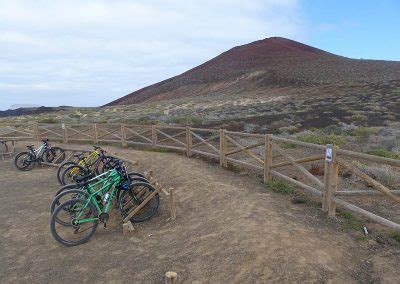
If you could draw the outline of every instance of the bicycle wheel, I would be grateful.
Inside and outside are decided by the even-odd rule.
[[[50,231],[55,240],[64,245],[69,246],[73,246],[85,243],[91,238],[97,229],[98,221],[98,213],[94,205],[86,200],[87,199],[74,198],[63,203],[57,207],[51,217],[50,224]],[[57,220],[69,220],[69,225],[67,226],[58,223]]]
[[[84,190],[78,189],[70,189],[62,192],[56,196],[53,200],[50,208],[51,212],[51,214],[53,214],[57,207],[69,200],[76,199],[83,199],[87,200],[89,197],[89,193]],[[55,217],[55,221],[60,224],[66,226],[72,226],[70,223],[69,215],[63,215],[64,216],[59,216]],[[64,207],[64,210],[68,209],[69,211],[68,207]],[[59,218],[64,218],[67,216],[67,219],[61,219]]]
[[[50,163],[54,163],[58,164],[63,162],[65,158],[65,153],[63,149],[59,147],[52,147],[43,152],[41,159],[42,157],[42,161]]]
[[[66,191],[74,189],[75,190],[81,190],[82,188],[80,185],[76,184],[69,184],[60,188],[56,193],[53,198],[53,201],[57,198],[56,197]],[[52,203],[50,207],[50,212],[53,213],[55,209],[55,207],[57,207],[63,202],[56,202],[52,202]]]
[[[8,146],[6,142],[4,141],[0,141],[0,153],[8,153]]]
[[[35,161],[35,156],[30,152],[22,152],[16,155],[14,162],[18,170],[25,171],[31,170],[33,168]]]
[[[103,156],[105,157],[100,157],[95,161],[94,166],[94,173],[97,175],[99,175],[105,172],[114,168],[119,160],[119,159],[116,158],[111,156]]]
[[[145,182],[139,182],[131,184],[130,190],[124,190],[120,195],[119,202],[119,206],[121,213],[124,217],[128,216],[129,212],[140,205],[155,189],[149,184]],[[143,222],[152,218],[156,213],[158,209],[160,201],[159,198],[158,192],[153,198],[129,220],[136,223]]]
[[[71,165],[65,169],[61,176],[61,181],[62,185],[77,183],[77,177],[84,176],[88,174],[88,172],[82,167],[78,165]]]
[[[61,164],[58,168],[57,173],[57,179],[60,184],[62,184],[62,174],[68,166],[75,165],[76,165],[76,162],[75,162],[69,161],[71,162],[65,162]]]

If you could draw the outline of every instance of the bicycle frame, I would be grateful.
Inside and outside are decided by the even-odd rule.
[[[96,208],[99,215],[102,213],[107,213],[112,201],[116,194],[117,186],[121,182],[121,177],[116,170],[110,170],[90,180],[90,181],[94,181],[97,179],[98,181],[88,185],[87,189],[90,194],[86,202],[81,211],[76,217],[76,224],[80,224],[97,220],[99,220],[99,216],[98,216],[94,218],[86,218],[79,220],[83,213],[83,209],[87,208],[90,202],[92,202]],[[99,201],[95,197],[100,193],[105,193],[103,194],[109,193],[110,195],[108,199],[102,209],[99,205]],[[102,183],[103,183],[102,187],[96,190],[93,188]],[[108,175],[107,177],[102,178],[99,180],[97,178]],[[102,198],[105,195],[101,194]]]
[[[44,143],[40,145],[37,149],[33,149],[32,152],[34,153],[35,157],[40,157],[43,153],[46,148],[46,144]]]

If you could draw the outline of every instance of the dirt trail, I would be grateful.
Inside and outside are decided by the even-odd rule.
[[[110,226],[105,231],[100,227],[93,238],[87,243],[78,247],[68,248],[62,247],[52,239],[49,230],[49,204],[53,194],[58,187],[53,169],[37,168],[30,172],[17,172],[10,161],[0,161],[0,196],[1,245],[0,282],[31,282],[114,281],[118,282],[137,281],[161,281],[162,275],[169,270],[178,272],[180,279],[185,281],[232,282],[276,281],[295,282],[368,282],[372,281],[393,282],[400,279],[400,274],[397,270],[400,257],[400,252],[393,247],[367,242],[360,242],[351,234],[338,230],[336,225],[328,221],[317,208],[292,204],[288,197],[270,191],[253,177],[242,176],[197,159],[190,159],[171,153],[160,153],[113,149],[113,152],[139,161],[141,169],[153,169],[157,178],[165,185],[177,187],[177,220],[169,223],[167,201],[162,195],[160,211],[151,221],[136,226],[136,231],[128,236],[122,236],[119,213],[113,212]]]

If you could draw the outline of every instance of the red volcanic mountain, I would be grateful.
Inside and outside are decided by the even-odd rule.
[[[235,47],[204,63],[182,74],[138,90],[112,102],[107,105],[121,105],[152,101],[208,95],[255,94],[261,95],[269,90],[279,87],[299,88],[304,87],[333,86],[356,86],[392,80],[400,80],[400,62],[390,61],[352,59],[332,54],[316,48],[288,39],[276,37],[266,39]]]

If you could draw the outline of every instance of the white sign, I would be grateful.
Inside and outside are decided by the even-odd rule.
[[[332,155],[333,153],[332,148],[328,147],[327,149],[326,147],[326,153],[325,160],[329,162],[333,161],[332,160]]]
[[[65,130],[65,124],[63,122],[61,126],[63,130],[64,128]]]

